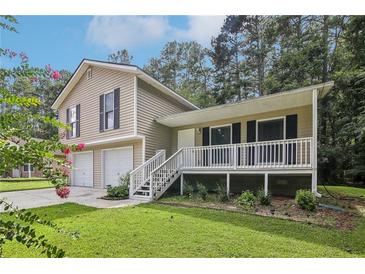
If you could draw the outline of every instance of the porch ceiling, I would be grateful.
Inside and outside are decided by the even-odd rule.
[[[329,91],[333,85],[333,82],[328,82],[322,84],[314,85],[298,89],[278,93],[271,95],[263,96],[235,103],[216,106],[198,110],[181,113],[163,117],[157,118],[156,121],[161,124],[171,127],[175,127],[226,119],[243,116],[291,108],[303,106],[312,104],[312,93],[316,88],[318,91],[318,98],[324,97]]]

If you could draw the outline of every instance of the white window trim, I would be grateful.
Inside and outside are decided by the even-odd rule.
[[[230,127],[230,144],[232,144],[232,124],[224,124],[222,125],[214,126],[210,126],[209,129],[209,145],[213,145],[211,143],[212,132],[212,128],[213,129],[224,127]]]
[[[286,140],[286,116],[279,116],[277,117],[268,118],[257,120],[256,121],[256,142],[260,142],[258,140],[258,126],[259,122],[263,122],[275,120],[281,120],[279,119],[283,120],[283,140]]]
[[[104,98],[104,114],[103,112],[104,120],[104,131],[109,131],[114,129],[114,110],[115,112],[114,107],[114,90],[110,91],[108,91],[103,94]],[[112,102],[113,108],[112,112],[113,114],[113,126],[110,128],[106,128],[106,95],[112,93],[113,95],[113,104]]]
[[[68,139],[72,139],[77,138],[77,105],[73,105],[68,108],[69,113],[71,113],[71,109],[75,108],[76,115],[76,119],[75,122],[70,122],[70,120],[68,124],[71,128],[71,130],[68,137],[70,138]],[[71,123],[72,124],[75,123],[76,125],[76,131],[74,136],[71,136],[70,134],[72,131]]]

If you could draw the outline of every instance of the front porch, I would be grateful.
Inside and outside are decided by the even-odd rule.
[[[272,141],[220,145],[189,147],[182,147],[166,161],[165,158],[165,151],[160,151],[153,157],[138,169],[134,170],[131,174],[131,195],[135,197],[146,198],[150,200],[157,199],[180,177],[180,191],[182,194],[183,188],[184,174],[226,174],[227,182],[227,193],[230,193],[230,174],[260,174],[264,175],[264,190],[268,194],[268,179],[270,174],[312,174],[313,170],[313,139],[309,137]]]

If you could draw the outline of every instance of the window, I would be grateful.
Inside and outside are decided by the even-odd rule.
[[[24,171],[27,172],[29,171],[28,167],[29,167],[28,163],[27,165],[26,163],[23,167]],[[30,165],[30,170],[33,171],[34,171],[34,167],[31,165]]]
[[[280,140],[284,139],[284,120],[285,119],[282,118],[278,119],[268,120],[262,121],[258,121],[257,126],[257,141],[263,141]]]
[[[91,79],[92,77],[92,70],[90,67],[87,71],[87,80]]]
[[[215,145],[230,144],[231,142],[231,125],[226,125],[228,126],[215,127],[211,128],[211,139],[210,143],[211,145]]]
[[[69,124],[70,126],[69,137],[72,138],[76,137],[77,129],[77,113],[76,106],[69,109]]]
[[[114,92],[111,92],[104,95],[104,108],[105,126],[105,130],[114,128]]]

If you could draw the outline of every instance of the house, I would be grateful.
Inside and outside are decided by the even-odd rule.
[[[175,189],[181,193],[185,181],[207,180],[211,187],[216,187],[216,182],[224,183],[228,193],[239,192],[247,188],[263,188],[266,193],[289,195],[299,188],[308,188],[317,194],[317,101],[328,93],[334,83],[330,82],[246,100],[241,102],[200,109],[150,76],[137,66],[111,63],[85,59],[80,64],[71,78],[51,107],[58,112],[60,121],[69,124],[70,128],[62,142],[66,144],[85,143],[86,150],[72,154],[74,168],[71,177],[71,185],[100,188],[118,184],[120,176],[131,171],[130,196],[134,198],[147,199],[157,199],[168,190]]]

